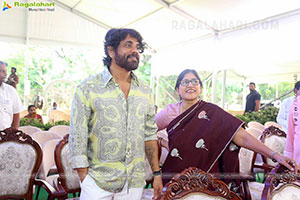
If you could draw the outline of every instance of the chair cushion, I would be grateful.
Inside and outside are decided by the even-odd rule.
[[[300,187],[291,184],[287,184],[280,187],[277,191],[273,191],[271,199],[274,200],[280,200],[284,199],[295,200],[300,200]]]
[[[0,184],[0,195],[7,195],[11,194],[18,195],[23,195],[27,192],[29,185],[29,180],[35,163],[36,155],[37,154],[35,150],[31,145],[27,144],[21,144],[14,142],[5,142],[0,145],[0,175],[1,179]]]
[[[61,159],[65,175],[66,179],[66,184],[68,189],[75,189],[80,188],[80,180],[78,175],[75,169],[74,171],[71,166],[71,157],[69,149],[69,145],[67,143],[62,149],[61,155]]]
[[[208,200],[226,200],[226,199],[222,197],[210,196],[204,193],[193,193],[189,194],[185,196],[182,198],[180,199],[189,200],[205,200],[203,199]]]
[[[279,152],[277,153],[283,154],[285,149],[286,142],[286,138],[285,137],[281,137],[274,135],[271,136],[266,138],[264,142],[264,144],[274,151]],[[271,159],[267,158],[267,164],[272,165],[270,166],[275,166],[279,163],[276,162],[273,162]]]
[[[264,188],[264,184],[262,183],[254,182],[250,182],[248,183],[251,196],[251,200],[261,200],[262,192]]]
[[[250,174],[251,172],[251,168],[253,156],[254,152],[245,148],[241,148],[239,154],[240,173],[245,174]]]

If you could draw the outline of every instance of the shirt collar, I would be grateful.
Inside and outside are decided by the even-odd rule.
[[[102,74],[103,74],[103,81],[105,86],[105,88],[110,81],[111,81],[115,82],[112,75],[111,74],[107,67],[105,67]],[[140,84],[138,79],[136,75],[132,72],[131,73],[131,80],[133,80],[133,83],[138,86],[140,85],[138,84]]]
[[[2,82],[2,84],[0,86],[0,90],[4,90],[4,84],[6,83]]]

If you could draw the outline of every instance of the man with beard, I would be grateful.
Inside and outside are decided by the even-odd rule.
[[[7,63],[0,61],[0,130],[3,130],[10,127],[14,127],[14,128],[18,129],[19,125],[19,121],[20,117],[19,113],[23,110],[23,106],[17,92],[15,88],[5,83],[5,82],[7,75]]]
[[[250,92],[247,96],[246,99],[246,106],[245,113],[250,112],[254,112],[252,111],[257,112],[259,110],[260,104],[261,95],[255,90],[255,84],[254,82],[250,82],[249,84],[249,88]]]
[[[77,87],[73,100],[71,115],[70,134],[70,148],[72,159],[72,167],[77,170],[80,179],[81,189],[80,200],[121,199],[141,199],[144,183],[145,185],[145,164],[144,162],[145,152],[152,169],[154,178],[153,186],[155,199],[161,193],[162,187],[161,174],[158,161],[158,151],[156,131],[154,99],[150,89],[147,85],[137,78],[132,71],[138,68],[140,53],[144,52],[145,44],[141,36],[138,32],[132,29],[111,29],[106,33],[104,44],[104,49],[106,57],[102,58],[106,67],[103,72],[92,76],[88,78]]]

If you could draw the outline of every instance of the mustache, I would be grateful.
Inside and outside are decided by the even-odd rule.
[[[139,56],[135,54],[131,54],[127,56],[127,60],[128,59],[132,57],[135,57],[139,62]]]

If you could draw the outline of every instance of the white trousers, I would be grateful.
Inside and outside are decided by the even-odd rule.
[[[80,200],[139,200],[142,198],[143,188],[130,188],[127,193],[127,190],[128,186],[128,182],[126,181],[125,185],[121,192],[117,193],[112,193],[104,190],[99,187],[94,180],[94,179],[87,175],[83,181],[84,182],[80,183],[81,189]]]

